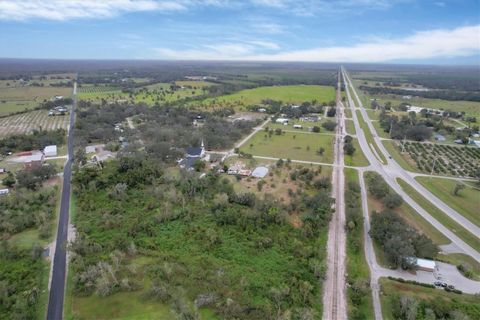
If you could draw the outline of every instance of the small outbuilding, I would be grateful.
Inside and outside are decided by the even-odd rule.
[[[0,195],[5,195],[9,194],[9,189],[0,189]]]
[[[45,147],[43,152],[46,157],[53,157],[57,156],[57,146],[55,145],[50,145]]]
[[[294,124],[293,127],[295,129],[302,129],[302,125],[296,124]]]
[[[277,123],[284,124],[284,125],[288,124],[289,120],[288,118],[277,118],[275,122]]]
[[[410,263],[414,265],[417,270],[420,270],[429,272],[433,272],[435,271],[437,266],[435,261],[413,257],[408,257],[410,258],[407,258]]]
[[[446,140],[445,136],[444,136],[440,134],[436,134],[434,137],[435,140],[438,141],[446,141]]]
[[[259,166],[254,169],[252,173],[252,176],[256,178],[264,178],[268,173],[268,169],[267,167]]]

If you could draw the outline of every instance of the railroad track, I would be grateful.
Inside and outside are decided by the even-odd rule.
[[[343,171],[343,137],[344,133],[343,114],[343,110],[337,107],[337,127],[334,150],[335,156],[335,168],[333,172],[333,186],[332,195],[336,199],[334,207],[335,212],[330,225],[329,234],[328,255],[329,259],[327,274],[327,279],[324,288],[324,311],[323,318],[329,320],[346,319],[347,315],[346,309],[345,288],[345,243],[343,219],[344,213],[343,194],[344,190]],[[340,85],[340,73],[339,78],[337,96],[337,105],[340,105],[341,100]]]

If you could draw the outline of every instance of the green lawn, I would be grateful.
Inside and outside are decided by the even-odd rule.
[[[268,99],[276,100],[285,103],[301,103],[307,101],[311,101],[315,100],[319,103],[332,101],[335,100],[335,88],[331,86],[307,85],[292,85],[290,86],[269,86],[243,90],[232,94],[204,100],[202,104],[206,107],[229,106],[242,110],[246,106],[261,104],[263,100]]]
[[[347,134],[351,135],[355,135],[356,133],[356,132],[353,120],[345,120],[345,123]]]
[[[416,180],[435,195],[452,208],[476,225],[480,227],[480,190],[466,184],[464,189],[459,192],[457,196],[453,195],[453,191],[457,182],[450,179],[435,178],[421,177],[417,177]]]
[[[358,139],[354,138],[353,139],[353,143],[354,147],[356,150],[353,155],[354,156],[350,156],[346,154],[344,156],[344,161],[345,165],[352,166],[367,166],[370,164],[363,153],[358,142]]]
[[[408,195],[431,215],[446,227],[449,229],[464,241],[471,246],[476,250],[480,250],[480,239],[474,235],[469,232],[460,225],[455,221],[449,217],[425,198],[412,187],[404,181],[398,178],[397,181],[402,188]]]
[[[273,134],[270,138],[265,131],[261,131],[256,134],[241,147],[240,151],[257,156],[273,157],[287,159],[329,163],[333,163],[333,146],[334,136],[332,135],[294,133],[286,132],[281,135]],[[317,154],[317,150],[322,146],[325,150],[322,156]]]

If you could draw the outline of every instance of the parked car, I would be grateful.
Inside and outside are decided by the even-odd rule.
[[[443,282],[442,285],[442,287],[445,287],[443,288],[447,287],[447,283]]]
[[[435,281],[434,284],[436,286],[440,286],[438,287],[442,286],[443,283],[440,281]]]
[[[453,290],[456,288],[452,285],[448,285],[448,287],[449,289]]]

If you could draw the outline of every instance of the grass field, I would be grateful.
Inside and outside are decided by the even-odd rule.
[[[421,107],[456,111],[459,112],[464,112],[468,115],[475,116],[480,116],[480,103],[472,101],[452,101],[437,99],[432,99],[412,96],[411,99],[402,99],[402,96],[387,94],[381,94],[374,96],[372,96],[365,92],[358,89],[359,85],[363,84],[363,80],[352,80],[365,107],[369,107],[370,99],[375,98],[380,105],[390,101],[394,107],[402,103],[406,103]]]
[[[278,128],[284,130],[299,132],[310,132],[310,129],[316,126],[320,127],[320,133],[333,134],[334,134],[334,132],[328,131],[321,126],[324,123],[328,121],[335,121],[335,119],[321,116],[319,121],[314,122],[306,121],[301,121],[297,119],[290,119],[289,123],[290,124],[286,125],[280,123],[276,123],[270,122],[267,125],[269,129],[276,129]],[[300,129],[294,129],[293,126],[297,124],[302,126],[302,128]]]
[[[311,102],[311,101],[315,100],[319,103],[326,103],[335,100],[335,91],[334,87],[313,85],[294,85],[290,86],[270,86],[244,90],[235,93],[214,98],[210,98],[203,101],[202,105],[209,108],[224,107],[232,107],[238,110],[242,110],[246,107],[252,105],[261,105],[263,100],[270,99],[280,101],[284,103],[301,103],[307,101]]]
[[[366,111],[368,115],[371,120],[376,120],[378,121],[379,119],[380,111],[371,109],[368,109],[368,105],[366,108]]]
[[[351,135],[355,135],[356,133],[356,132],[353,120],[345,120],[345,123],[347,134]]]
[[[250,192],[256,194],[261,200],[270,197],[272,195],[282,203],[286,204],[290,203],[291,197],[289,194],[289,190],[293,190],[295,193],[299,188],[298,183],[291,180],[290,175],[293,171],[303,168],[317,168],[321,171],[318,178],[322,177],[331,178],[333,167],[329,166],[321,166],[297,164],[292,163],[288,166],[283,166],[279,168],[271,166],[277,162],[274,160],[258,159],[246,159],[238,157],[229,157],[227,164],[229,166],[239,162],[245,163],[245,167],[251,170],[258,166],[265,166],[270,167],[270,173],[266,177],[262,179],[265,183],[260,191],[257,185],[259,180],[252,178],[245,178],[238,180],[234,175],[225,175],[226,179],[230,180],[234,187],[234,190],[238,193],[245,193]],[[293,219],[298,218],[298,214],[289,216],[290,222]]]
[[[404,295],[431,302],[436,302],[436,304],[443,304],[441,303],[457,305],[458,303],[467,304],[473,308],[478,310],[478,305],[480,302],[478,297],[474,295],[470,295],[466,294],[458,295],[454,293],[450,293],[440,289],[428,288],[416,285],[402,283],[384,278],[381,278],[379,282],[381,286],[381,296],[380,296],[382,307],[382,312],[384,320],[393,320],[394,318],[392,314],[392,307],[390,301],[390,296],[398,294]]]
[[[416,202],[431,215],[451,231],[476,250],[480,250],[480,239],[474,235],[469,232],[460,225],[455,221],[449,217],[425,198],[412,187],[404,181],[398,178],[397,181],[404,191]]]
[[[310,134],[305,134],[301,133],[297,134],[286,132],[281,135],[273,134],[270,138],[264,130],[257,133],[240,148],[241,151],[257,156],[273,157],[287,159],[329,163],[333,163],[333,143],[334,135]],[[322,156],[317,154],[317,150],[322,146],[325,150]]]
[[[476,225],[480,227],[480,217],[479,213],[480,203],[480,190],[466,184],[464,189],[459,192],[457,196],[453,195],[453,191],[457,182],[453,180],[439,178],[417,177],[416,180],[422,184],[426,188],[448,205]]]
[[[69,115],[59,116],[48,116],[48,110],[36,110],[3,118],[0,118],[0,137],[4,137],[13,134],[21,134],[28,133],[36,129],[51,130],[59,129],[61,128],[66,129],[68,125]]]
[[[353,145],[356,150],[353,155],[354,156],[350,156],[346,154],[344,156],[344,161],[345,165],[352,166],[367,166],[370,164],[363,153],[358,142],[358,139],[354,138],[353,141]]]

